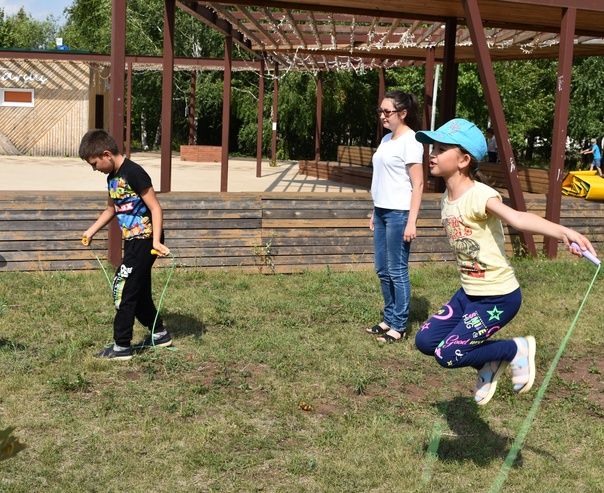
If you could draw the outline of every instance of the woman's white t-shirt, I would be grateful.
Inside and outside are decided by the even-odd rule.
[[[374,206],[387,209],[404,210],[410,210],[412,186],[408,171],[408,165],[423,162],[423,145],[417,141],[413,130],[408,130],[396,139],[392,139],[393,134],[389,133],[384,136],[372,159],[373,167],[373,173],[371,189]]]

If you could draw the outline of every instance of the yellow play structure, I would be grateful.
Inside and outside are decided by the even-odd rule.
[[[604,200],[604,178],[598,176],[597,171],[593,170],[594,171],[571,171],[564,179],[562,185],[562,194],[567,195],[582,197],[588,200]]]

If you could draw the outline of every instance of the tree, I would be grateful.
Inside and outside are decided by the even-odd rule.
[[[569,119],[569,136],[578,143],[585,138],[598,138],[604,136],[604,99],[603,95],[604,79],[604,57],[591,57],[577,60],[574,65],[571,86],[571,103]]]
[[[5,49],[11,48],[26,49],[46,49],[55,47],[55,39],[58,28],[58,24],[56,20],[53,16],[49,16],[43,21],[36,20],[22,8],[14,16],[5,16],[4,10],[0,8],[0,46]]]

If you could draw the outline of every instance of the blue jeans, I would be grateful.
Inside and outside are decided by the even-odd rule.
[[[403,241],[403,233],[407,224],[409,211],[386,209],[374,207],[374,250],[375,268],[379,279],[384,300],[384,321],[391,329],[401,332],[405,331],[408,319],[411,294],[408,267],[408,263],[410,248],[410,242]]]

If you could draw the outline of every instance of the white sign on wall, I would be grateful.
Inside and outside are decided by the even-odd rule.
[[[27,85],[36,82],[43,85],[48,81],[48,78],[41,74],[36,74],[32,73],[26,74],[19,74],[14,72],[10,70],[0,70],[0,81],[9,81],[14,84]]]

